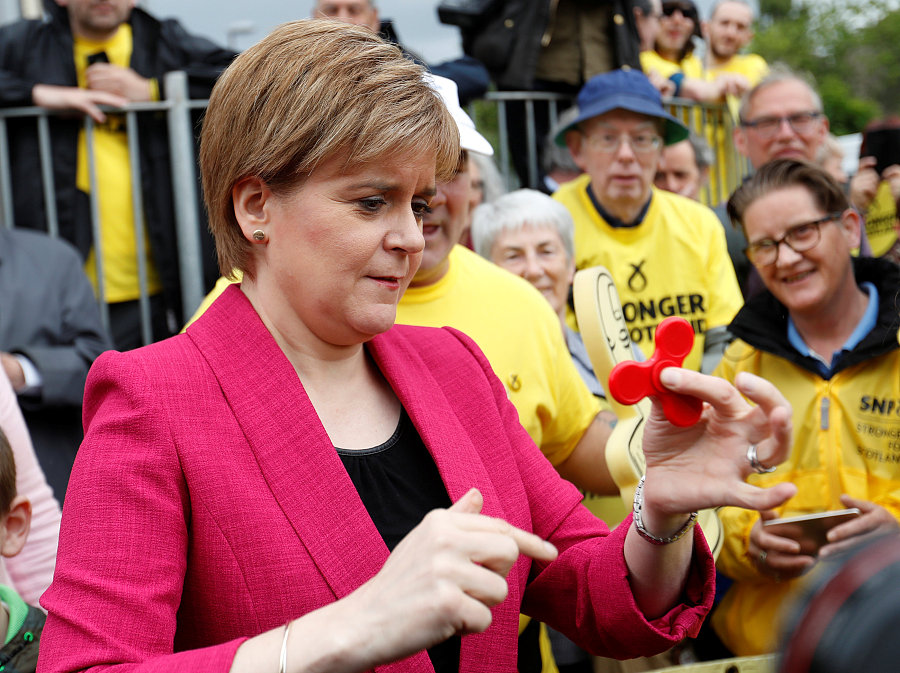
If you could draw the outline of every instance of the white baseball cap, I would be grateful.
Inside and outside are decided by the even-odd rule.
[[[454,81],[447,78],[428,73],[425,76],[428,83],[439,95],[448,109],[457,124],[462,149],[493,157],[494,152],[492,146],[476,128],[475,124],[471,118],[460,105],[457,85]]]

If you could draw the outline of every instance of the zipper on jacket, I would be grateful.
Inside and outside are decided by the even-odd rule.
[[[548,47],[551,42],[553,29],[555,25],[556,14],[559,0],[551,0],[550,4],[548,21],[547,26],[541,38],[541,46],[545,48]]]
[[[830,421],[829,417],[830,401],[829,397],[823,397],[821,402],[820,413],[820,430],[828,430]]]

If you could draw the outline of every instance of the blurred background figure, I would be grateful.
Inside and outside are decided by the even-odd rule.
[[[163,99],[165,73],[184,70],[188,77],[189,97],[207,99],[217,77],[236,54],[202,37],[188,33],[176,20],[155,18],[129,0],[44,0],[45,20],[21,20],[0,28],[0,107],[35,106],[68,113],[49,116],[53,178],[59,235],[77,248],[91,277],[108,308],[111,336],[117,349],[127,350],[144,344],[139,299],[144,292],[150,296],[151,341],[173,334],[183,314],[168,129],[165,116],[156,112],[137,116],[141,185],[132,185],[128,136],[123,115],[103,113],[101,105],[117,107]],[[46,212],[37,128],[32,119],[10,121],[10,153],[16,226],[51,231],[50,214]],[[216,277],[214,245],[206,227],[202,208],[198,208],[204,277],[210,286]],[[95,180],[91,181],[84,116],[94,119]],[[91,200],[92,189],[99,202],[100,240],[94,241]],[[141,196],[144,218],[135,218],[135,195]],[[146,287],[142,287],[141,261],[146,267]],[[138,224],[143,225],[143,242],[135,232]],[[31,430],[40,455],[41,442]]]
[[[656,187],[699,201],[701,190],[707,185],[713,158],[713,153],[707,142],[692,132],[687,139],[663,148],[662,155],[658,164],[654,183]]]
[[[65,241],[54,239],[40,232],[0,227],[0,324],[0,362],[18,397],[38,458],[56,497],[63,501],[76,453],[83,438],[82,419],[82,403],[88,370],[99,355],[113,346],[102,324],[98,303],[77,251]]]
[[[634,13],[629,0],[613,0],[601,3],[578,0],[504,0],[487,4],[483,15],[462,24],[442,15],[442,22],[460,25],[464,52],[485,64],[499,90],[551,92],[574,97],[585,82],[595,75],[622,67],[640,68],[639,42]],[[510,136],[512,161],[522,186],[539,188],[542,182],[541,167],[542,140],[551,126],[550,106],[541,103],[533,108],[537,144],[537,166],[529,166],[526,138],[526,105],[520,101],[510,101],[505,105],[507,126]]]
[[[844,151],[834,133],[829,133],[817,152],[815,163],[833,177],[837,182],[846,187],[849,182],[849,177],[843,168],[843,162],[845,155]]]
[[[900,246],[897,235],[897,202],[900,197],[900,116],[871,121],[864,129],[860,149],[860,160],[857,174],[850,180],[850,196],[852,204],[865,216],[865,231],[874,256],[884,257],[900,263]]]
[[[398,46],[406,56],[427,67],[433,73],[452,80],[457,83],[459,97],[463,105],[483,95],[490,84],[490,76],[486,68],[477,60],[469,56],[464,56],[434,65],[429,65],[418,55],[406,48],[401,42],[392,20],[380,18],[378,10],[374,0],[317,0],[312,9],[311,17],[328,18],[364,27],[378,34],[386,40]]]
[[[542,160],[544,173],[543,180],[539,190],[547,194],[552,194],[564,183],[576,178],[583,173],[566,147],[562,147],[555,142],[555,138],[558,133],[569,126],[578,114],[578,109],[573,106],[561,113],[556,124],[547,135],[545,139],[543,156]]]
[[[655,75],[663,79],[668,79],[675,75],[676,89],[682,77],[702,81],[703,73],[702,61],[693,53],[695,46],[694,39],[702,40],[699,13],[695,4],[690,0],[668,0],[662,3],[659,27],[652,49],[640,52],[640,61],[642,69],[653,80]],[[652,24],[649,29],[645,26],[648,36],[652,34]],[[678,95],[677,90],[668,93]]]
[[[732,78],[728,93],[738,97],[752,86],[759,82],[769,69],[766,62],[760,55],[740,53],[753,39],[754,9],[746,0],[717,0],[712,7],[709,20],[702,23],[702,28],[707,46],[704,67],[704,74],[707,80],[714,81],[722,76],[728,76]],[[732,98],[728,101],[733,105],[736,113],[737,98]]]

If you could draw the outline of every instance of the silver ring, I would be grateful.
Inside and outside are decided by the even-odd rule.
[[[746,456],[751,467],[756,473],[761,474],[771,473],[775,471],[777,467],[766,467],[760,463],[757,454],[757,444],[751,443],[748,447]]]
[[[760,565],[766,565],[767,553],[765,550],[761,550],[759,553],[758,557]]]

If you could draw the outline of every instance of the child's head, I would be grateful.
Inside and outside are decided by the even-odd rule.
[[[10,445],[4,433],[0,429],[0,556],[11,557],[19,553],[24,545],[30,529],[31,517],[31,505],[27,497],[16,495],[16,470],[14,456]]]

